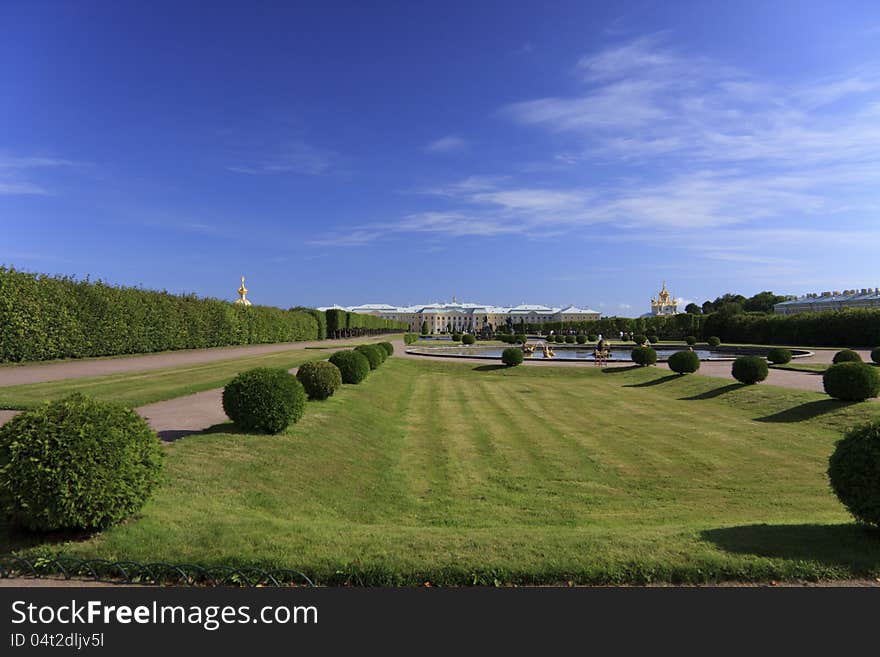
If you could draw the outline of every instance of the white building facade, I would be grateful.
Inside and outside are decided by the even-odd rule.
[[[420,332],[423,324],[427,324],[429,333],[441,333],[451,329],[454,332],[470,332],[477,333],[485,329],[491,330],[511,326],[552,322],[576,322],[596,320],[600,318],[600,312],[587,308],[580,308],[573,305],[563,308],[526,304],[513,307],[505,307],[472,303],[458,303],[453,297],[453,302],[400,307],[384,304],[368,304],[346,307],[335,306],[318,308],[325,311],[334,308],[362,314],[371,314],[385,319],[406,322],[412,332]]]
[[[880,288],[864,288],[842,291],[830,291],[808,294],[800,298],[775,304],[774,309],[774,314],[792,314],[804,312],[817,312],[831,310],[840,310],[848,308],[880,308]]]

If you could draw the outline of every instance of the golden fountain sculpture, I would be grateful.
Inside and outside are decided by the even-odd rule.
[[[248,291],[245,285],[245,277],[241,275],[241,285],[238,289],[239,298],[234,301],[234,304],[238,305],[251,306],[251,302],[246,298]]]

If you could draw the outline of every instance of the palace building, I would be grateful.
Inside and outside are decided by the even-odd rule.
[[[677,301],[668,291],[664,282],[661,290],[659,294],[656,298],[652,297],[651,302],[651,311],[649,316],[672,315],[678,314]]]
[[[430,333],[446,332],[450,326],[453,331],[464,331],[478,333],[484,329],[495,330],[500,327],[553,322],[574,322],[596,320],[600,318],[600,312],[587,308],[580,308],[573,305],[563,308],[526,304],[513,307],[505,307],[472,303],[458,303],[454,296],[452,302],[399,307],[385,304],[367,304],[347,307],[335,306],[318,308],[325,311],[334,308],[362,314],[371,314],[386,319],[408,323],[412,332],[420,332],[422,325],[426,322]]]
[[[816,312],[830,310],[839,310],[849,308],[880,308],[880,288],[865,288],[840,291],[830,291],[808,294],[797,299],[781,302],[774,305],[774,314],[792,314],[804,312]]]

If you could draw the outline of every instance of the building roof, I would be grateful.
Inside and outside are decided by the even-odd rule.
[[[530,314],[545,314],[550,315],[563,313],[568,314],[600,314],[599,312],[588,308],[581,308],[571,305],[563,309],[539,304],[522,304],[513,307],[497,306],[473,303],[432,303],[423,305],[403,306],[394,306],[387,304],[364,304],[353,306],[343,307],[336,305],[318,308],[318,310],[339,309],[360,313],[377,312],[425,314],[440,312],[471,314],[502,314],[518,316],[526,316]]]
[[[830,303],[839,303],[859,301],[867,301],[880,300],[880,288],[865,288],[861,289],[846,290],[842,292],[836,291],[830,291],[819,293],[808,294],[793,300],[786,301],[775,304],[774,307],[782,306],[807,305],[824,305]]]

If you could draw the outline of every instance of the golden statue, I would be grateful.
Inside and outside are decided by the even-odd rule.
[[[555,357],[555,353],[552,347],[547,343],[543,343],[543,358],[551,358]]]
[[[241,285],[238,289],[239,298],[234,301],[234,304],[248,306],[252,305],[250,301],[246,297],[248,291],[245,285],[245,277],[241,275]]]

